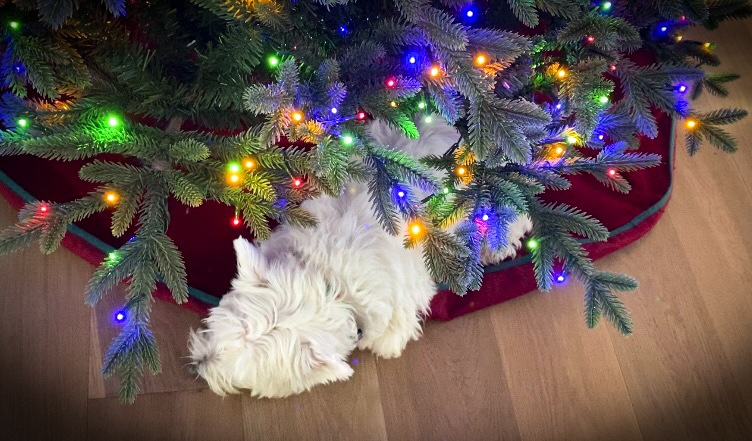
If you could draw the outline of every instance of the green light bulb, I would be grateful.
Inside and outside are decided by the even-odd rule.
[[[9,24],[12,29],[18,29],[19,25],[19,23],[15,21],[11,21]]]
[[[28,125],[28,121],[24,118],[21,118],[17,120],[17,122],[18,126],[22,127],[26,127]]]
[[[604,95],[599,98],[599,102],[602,104],[604,104],[608,103],[609,100],[607,96]]]
[[[272,67],[276,67],[279,63],[279,59],[277,56],[271,55],[273,56],[269,56],[267,60],[269,66]]]
[[[420,109],[424,109],[426,107],[426,103],[422,101],[418,103],[418,106]]]
[[[118,256],[116,252],[115,251],[108,253],[108,257],[111,262],[115,262],[117,260]]]
[[[443,189],[443,193],[446,194],[448,194],[450,190],[449,189],[448,187],[444,187]]]
[[[575,144],[577,142],[577,138],[573,136],[568,136],[566,139],[567,143],[571,144]]]
[[[342,139],[343,144],[347,145],[351,145],[354,141],[354,139],[353,137],[349,135],[345,135]]]
[[[119,118],[116,116],[112,115],[108,117],[108,125],[111,127],[117,127],[120,123]]]
[[[228,164],[229,171],[233,173],[236,173],[240,171],[240,165],[237,163],[233,163],[235,162]]]
[[[602,8],[604,11],[608,11],[612,7],[612,3],[608,1],[602,3]]]
[[[532,238],[528,240],[527,245],[528,249],[533,250],[535,250],[538,246],[539,244],[537,240]]]

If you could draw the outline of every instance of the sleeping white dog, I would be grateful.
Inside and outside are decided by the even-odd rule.
[[[234,241],[238,271],[231,290],[209,314],[199,332],[191,332],[189,344],[192,362],[198,374],[205,379],[212,390],[221,395],[248,390],[257,397],[283,397],[305,391],[318,384],[348,379],[354,373],[347,359],[355,348],[372,350],[377,356],[388,358],[400,356],[408,342],[421,336],[421,320],[429,312],[429,304],[437,288],[424,264],[420,248],[404,249],[401,237],[391,236],[382,229],[374,215],[364,188],[355,187],[338,198],[324,197],[306,201],[303,206],[320,220],[317,227],[305,229],[282,224],[268,240],[256,246],[241,238]],[[382,144],[407,151],[415,157],[445,152],[458,138],[457,130],[445,123],[423,124],[419,141],[411,141],[376,121],[370,129],[375,139]],[[485,260],[497,261],[515,255],[523,237],[531,228],[530,219],[521,216],[510,225],[507,248]]]

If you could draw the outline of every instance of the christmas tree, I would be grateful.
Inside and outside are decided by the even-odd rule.
[[[143,370],[159,373],[159,352],[148,322],[156,283],[163,282],[179,304],[189,296],[182,256],[169,236],[168,197],[193,208],[210,199],[235,208],[234,224],[244,224],[260,240],[269,236],[273,221],[307,227],[317,222],[300,204],[322,194],[339,195],[350,181],[367,182],[373,207],[385,231],[405,237],[405,246],[421,248],[432,275],[460,295],[479,288],[482,281],[481,249],[502,249],[508,223],[518,215],[529,215],[535,227],[528,242],[540,290],[549,290],[561,270],[581,281],[585,289],[585,322],[591,328],[604,316],[626,335],[633,327],[615,292],[635,289],[637,282],[629,276],[596,270],[582,246],[584,240],[606,241],[609,232],[594,218],[570,205],[544,203],[541,193],[570,187],[567,176],[585,172],[620,193],[631,189],[625,173],[659,164],[660,156],[638,152],[640,136],[657,137],[656,112],[665,112],[685,123],[687,152],[695,154],[703,142],[732,153],[738,146],[721,127],[747,115],[743,109],[720,109],[700,114],[687,103],[704,91],[726,96],[726,83],[738,77],[730,73],[707,74],[702,67],[720,64],[711,43],[682,38],[681,29],[695,24],[715,28],[721,20],[752,16],[747,0],[666,0],[656,1],[508,0],[504,2],[457,0],[211,0],[132,2],[121,0],[4,0],[4,33],[1,155],[29,154],[56,161],[87,160],[78,173],[81,179],[99,184],[95,192],[65,203],[33,202],[21,209],[18,223],[0,233],[0,254],[37,242],[44,254],[54,252],[71,224],[101,211],[111,210],[113,236],[135,231],[131,239],[101,263],[87,287],[86,302],[93,305],[115,285],[128,281],[124,326],[104,357],[103,374],[120,374],[122,398],[134,400]],[[457,142],[443,155],[417,159],[378,143],[365,130],[369,119],[383,120],[411,139],[421,136],[414,121],[441,117],[457,127]],[[635,50],[649,51],[658,62],[646,65],[632,61]],[[417,187],[432,195],[421,201],[410,190]],[[400,218],[410,227],[400,232]]]

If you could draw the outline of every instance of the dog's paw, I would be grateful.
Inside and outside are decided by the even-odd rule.
[[[391,346],[387,345],[379,344],[381,345],[375,345],[371,348],[373,353],[379,357],[387,359],[399,357],[404,349],[404,346],[400,347],[396,345]]]
[[[384,335],[376,339],[371,343],[369,348],[373,353],[382,358],[396,358],[401,355],[410,339],[417,339],[418,335],[411,335],[415,333],[411,331],[409,336],[407,332],[400,333],[392,332]]]

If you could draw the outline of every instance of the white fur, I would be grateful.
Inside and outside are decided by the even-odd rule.
[[[231,290],[209,314],[202,329],[190,335],[190,352],[196,370],[217,394],[236,393],[245,388],[258,397],[282,397],[302,392],[318,384],[348,379],[354,372],[346,361],[355,347],[372,350],[378,356],[388,358],[400,356],[409,341],[421,336],[421,322],[437,289],[424,264],[420,249],[404,249],[401,237],[390,236],[380,227],[362,187],[354,187],[338,198],[324,197],[304,202],[304,207],[319,219],[318,227],[305,229],[284,225],[277,228],[266,242],[256,246],[241,238],[234,241],[238,264],[238,273]],[[421,127],[421,140],[410,141],[375,122],[370,131],[379,142],[408,151],[415,156],[442,153],[459,138],[453,127],[439,123]],[[510,226],[509,247],[496,254],[484,252],[484,262],[493,263],[515,254],[522,237],[531,227],[529,219],[521,217]],[[357,329],[363,329],[363,339],[357,340]]]

